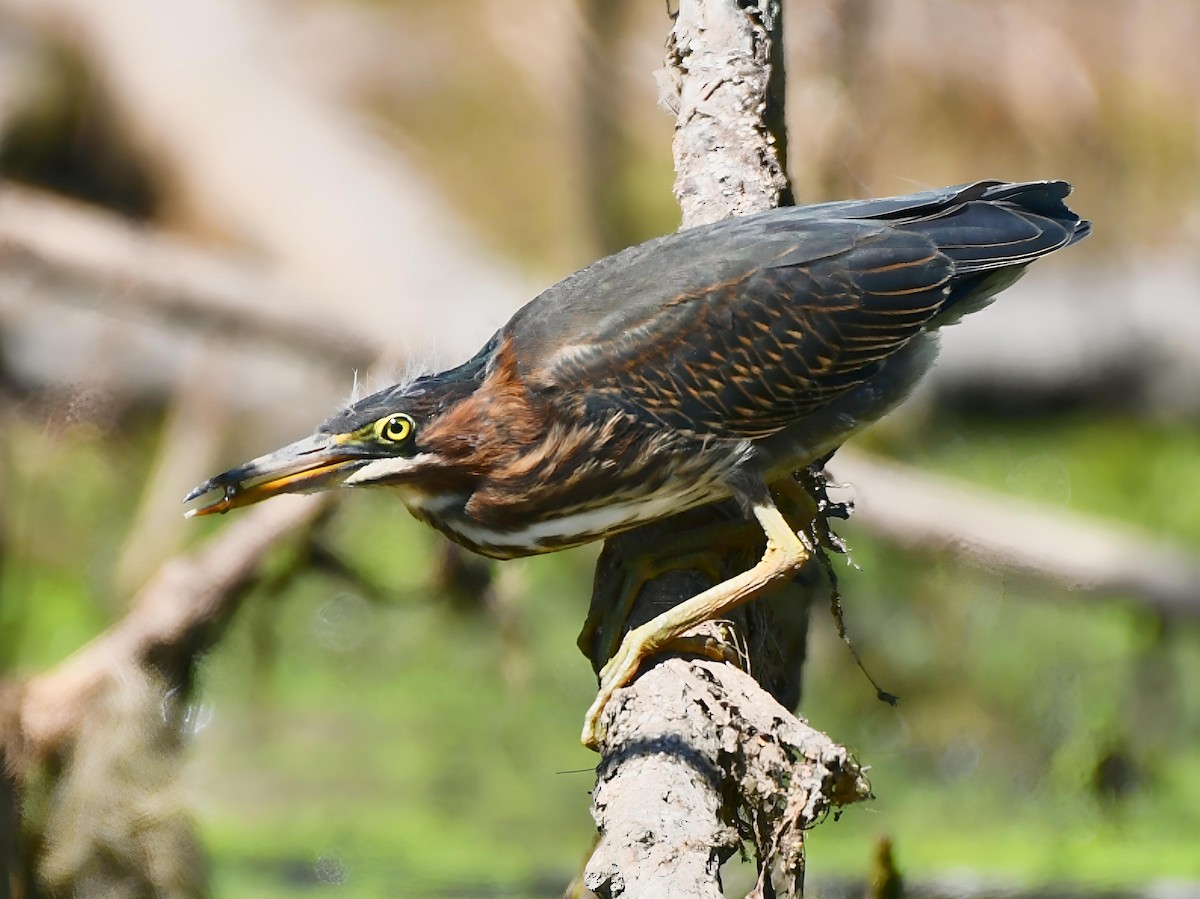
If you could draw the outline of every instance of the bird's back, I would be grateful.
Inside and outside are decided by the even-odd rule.
[[[759,437],[773,434],[869,379],[895,353],[918,334],[974,308],[1015,279],[1029,262],[1086,237],[1090,227],[1064,204],[1070,185],[1052,181],[1017,184],[986,182],[899,197],[783,208],[674,233],[605,258],[548,289],[519,312],[505,328],[528,382],[550,389],[582,391],[591,406],[623,408],[677,430],[715,437]]]

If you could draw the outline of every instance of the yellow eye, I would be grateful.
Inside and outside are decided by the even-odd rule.
[[[413,432],[415,424],[412,418],[403,414],[396,414],[376,422],[375,427],[376,436],[382,441],[394,443],[401,443],[409,439]]]

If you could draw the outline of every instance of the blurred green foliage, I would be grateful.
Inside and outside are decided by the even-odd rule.
[[[461,894],[553,895],[584,859],[593,829],[586,810],[595,757],[575,741],[594,683],[573,639],[584,615],[592,549],[508,564],[504,589],[520,591],[516,627],[500,628],[490,610],[455,611],[429,589],[428,560],[439,537],[410,519],[389,496],[367,493],[349,497],[326,536],[330,547],[388,597],[376,600],[327,575],[312,572],[281,593],[252,595],[224,642],[205,661],[187,725],[195,730],[188,778],[221,895],[283,896],[352,890],[354,896]],[[816,613],[803,712],[870,763],[877,800],[813,831],[811,877],[863,877],[876,835],[893,836],[905,876],[915,880],[962,867],[1012,882],[1074,881],[1107,886],[1200,875],[1194,847],[1200,821],[1200,646],[1192,624],[1155,621],[1131,603],[1072,596],[975,572],[948,558],[912,558],[861,537],[847,524],[854,564],[842,574],[848,625],[873,674],[902,699],[898,710],[882,705],[849,659],[822,609]],[[55,436],[19,419],[8,429],[11,466],[23,469],[8,502],[9,542],[0,606],[6,666],[37,671],[55,662],[120,612],[105,589],[138,486],[140,465],[128,448],[150,451],[150,427]],[[1121,517],[1192,547],[1200,543],[1200,517],[1180,496],[1195,495],[1197,471],[1182,463],[1197,443],[1194,427],[1090,420],[1009,423],[945,420],[933,427],[881,427],[875,447],[1003,491]],[[1106,758],[1120,760],[1122,776],[1110,784],[1099,776]],[[45,524],[33,496],[54,512],[55,530]]]

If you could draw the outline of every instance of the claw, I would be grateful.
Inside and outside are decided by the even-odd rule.
[[[600,672],[600,683],[596,697],[586,713],[581,738],[583,745],[597,751],[603,734],[599,719],[617,690],[631,683],[637,674],[642,661],[656,652],[659,648],[653,630],[647,630],[654,622],[628,632],[617,651]]]
[[[767,501],[754,505],[753,511],[767,537],[766,548],[761,560],[751,568],[683,602],[627,633],[618,650],[600,672],[600,684],[597,696],[586,714],[581,739],[586,747],[597,749],[601,738],[600,717],[617,690],[632,681],[642,661],[703,622],[725,616],[729,611],[758,596],[772,585],[786,581],[811,557],[813,549],[805,536],[794,531],[773,503]]]

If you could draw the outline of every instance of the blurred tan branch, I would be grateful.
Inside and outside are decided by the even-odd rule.
[[[256,267],[191,246],[115,215],[12,184],[0,186],[0,314],[15,316],[32,314],[23,304],[46,300],[100,310],[115,318],[152,318],[189,335],[248,344],[254,348],[273,344],[312,361],[320,361],[343,370],[365,365],[379,355],[383,341],[365,339],[335,322],[318,322],[304,312],[292,293]]]
[[[834,476],[859,488],[853,522],[877,538],[894,545],[924,553],[944,551],[989,570],[1034,578],[1084,593],[1129,598],[1160,615],[1200,618],[1200,558],[1133,528],[1002,496],[843,447],[828,465]]]
[[[80,50],[100,75],[143,151],[165,178],[176,212],[262,250],[270,266],[306,290],[287,289],[154,239],[141,239],[127,229],[14,193],[5,193],[7,297],[58,340],[69,326],[62,316],[33,315],[28,301],[47,292],[111,317],[115,307],[135,320],[149,311],[162,321],[194,317],[223,338],[252,335],[312,356],[367,359],[386,343],[394,360],[439,338],[448,351],[470,352],[525,294],[516,276],[457,226],[405,160],[368,138],[361,127],[272,54],[272,14],[261,5],[235,0],[105,3],[7,0],[4,7]],[[268,551],[314,520],[333,498],[287,500],[240,517],[195,555],[169,561],[140,593],[126,617],[52,671],[6,692],[0,753],[11,768],[14,804],[27,785],[19,775],[33,760],[54,756],[67,773],[83,762],[72,741],[115,689],[157,669],[168,687],[184,685],[197,654],[216,639]],[[84,848],[56,887],[78,895],[96,858]],[[467,326],[450,330],[440,327],[449,297]],[[70,777],[52,777],[39,787],[52,796],[72,789]],[[257,340],[245,355],[257,362],[269,354]],[[146,886],[157,895],[178,895],[157,881]],[[82,833],[102,826],[76,820],[72,827]],[[116,328],[123,338],[134,326],[129,319]],[[163,514],[180,515],[175,502]],[[30,862],[45,868],[48,856]]]
[[[185,702],[195,660],[215,644],[258,573],[265,556],[281,543],[311,528],[338,499],[333,494],[310,498],[294,497],[252,510],[222,530],[199,551],[170,560],[136,596],[124,618],[52,669],[23,683],[9,682],[0,693],[0,756],[9,800],[20,807],[31,776],[43,763],[56,773],[44,784],[41,802],[51,809],[50,819],[43,821],[46,855],[35,862],[41,874],[76,895],[99,896],[116,883],[142,882],[149,894],[177,897],[205,896],[203,867],[195,857],[195,840],[185,814],[168,810],[168,799],[102,781],[135,765],[151,766],[162,774],[163,790],[175,780],[169,769],[181,765],[173,706]],[[116,728],[131,738],[128,751],[138,756],[83,774],[106,744],[105,728]],[[108,856],[106,841],[124,842],[132,831],[154,848],[146,858],[122,845],[119,861]],[[148,712],[156,723],[153,730],[134,723]],[[80,848],[63,858],[63,842]],[[99,869],[111,873],[111,881],[97,875]]]
[[[163,174],[173,203],[187,219],[260,250],[305,290],[289,296],[298,313],[322,325],[332,320],[361,339],[382,333],[405,357],[413,348],[436,345],[459,356],[473,351],[515,308],[525,291],[517,276],[449,214],[424,177],[393,149],[371,137],[351,113],[321,94],[299,61],[284,54],[281,11],[244,0],[126,0],[98,3],[83,0],[3,0],[3,7],[79,48],[101,77],[141,149]],[[440,327],[449,302],[467,326],[450,330]]]
[[[148,667],[177,676],[216,641],[267,554],[282,541],[313,525],[339,498],[335,493],[312,497],[289,497],[248,511],[222,529],[198,551],[169,561],[134,598],[130,610],[121,620],[56,667],[25,684],[19,712],[23,749],[34,756],[46,756],[61,750],[80,722],[85,708],[110,679],[119,679],[126,666]]]

